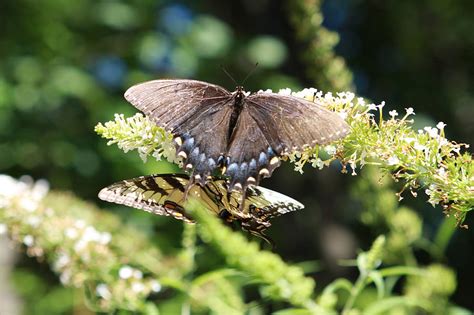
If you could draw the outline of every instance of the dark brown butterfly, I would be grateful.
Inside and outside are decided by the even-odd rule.
[[[242,228],[257,236],[267,239],[262,232],[270,226],[270,219],[277,216],[304,208],[302,204],[291,198],[277,192],[258,186],[247,187],[245,198],[242,200],[242,192],[236,191],[228,192],[227,181],[220,179],[214,179],[203,186],[199,185],[190,186],[187,192],[189,177],[181,174],[163,174],[157,175],[143,176],[115,183],[101,190],[98,197],[103,200],[144,210],[153,214],[171,216],[189,223],[194,221],[184,207],[185,199],[190,196],[197,198],[205,205],[209,212],[221,218],[228,223],[237,222],[241,224]]]
[[[349,127],[341,117],[318,104],[296,97],[264,92],[247,95],[240,86],[232,93],[219,86],[195,80],[154,80],[135,85],[126,91],[125,98],[158,125],[168,130],[174,135],[178,154],[184,161],[185,169],[193,173],[193,181],[205,184],[215,169],[220,169],[222,173],[230,177],[229,189],[244,188],[249,184],[258,184],[261,177],[269,177],[275,168],[280,165],[280,156],[289,151],[317,144],[324,144],[342,138],[348,133]]]

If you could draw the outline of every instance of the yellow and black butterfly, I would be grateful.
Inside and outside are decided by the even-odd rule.
[[[302,204],[295,200],[280,193],[258,186],[250,186],[246,187],[246,193],[241,205],[242,191],[228,191],[228,182],[222,179],[215,179],[202,186],[197,184],[189,186],[189,176],[182,174],[160,174],[158,175],[149,175],[121,181],[113,184],[99,191],[99,198],[106,201],[141,209],[154,214],[174,217],[189,223],[195,222],[184,207],[187,196],[197,198],[205,205],[209,212],[219,217],[228,223],[238,222],[244,230],[265,239],[263,232],[271,225],[269,220],[274,217],[304,208]]]

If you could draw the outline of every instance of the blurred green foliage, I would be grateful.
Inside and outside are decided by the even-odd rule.
[[[473,49],[474,10],[472,1],[445,2],[441,1],[399,2],[324,1],[321,12],[318,1],[237,1],[230,3],[218,1],[115,1],[7,0],[0,2],[0,172],[15,176],[29,174],[36,178],[46,178],[55,189],[71,190],[80,197],[95,201],[100,188],[118,180],[144,174],[166,172],[177,169],[162,163],[142,163],[136,154],[125,154],[109,146],[92,131],[97,122],[110,120],[114,113],[132,114],[135,110],[123,100],[122,93],[130,84],[149,79],[167,77],[190,77],[219,84],[232,89],[234,85],[218,67],[223,63],[239,83],[258,61],[260,65],[245,85],[248,90],[289,87],[297,90],[308,84],[329,91],[341,91],[354,85],[362,95],[404,107],[412,106],[417,110],[416,122],[419,129],[443,119],[448,125],[450,139],[473,143]],[[347,296],[353,284],[344,278],[357,279],[359,272],[346,273],[334,267],[322,233],[335,222],[344,225],[343,231],[361,248],[368,248],[377,234],[386,235],[385,263],[403,265],[426,270],[430,277],[423,278],[400,269],[383,281],[390,289],[382,302],[365,309],[373,313],[410,314],[410,304],[425,313],[450,307],[449,298],[456,286],[452,269],[457,273],[457,286],[452,302],[474,309],[471,296],[473,271],[472,231],[455,231],[451,221],[442,222],[423,202],[407,198],[401,206],[389,184],[378,186],[379,175],[363,171],[364,178],[351,180],[332,170],[296,177],[283,167],[266,183],[303,201],[306,212],[276,221],[271,233],[278,245],[277,251],[285,261],[322,260],[323,272],[308,275],[318,280],[318,304],[329,309]],[[193,232],[186,229],[182,245],[182,224],[164,218],[155,218],[131,209],[112,207],[118,227],[141,231],[150,247],[167,253],[174,258],[164,264],[183,267],[180,280],[194,279],[191,308],[206,312],[241,308],[243,294],[256,299],[249,312],[266,313],[287,308],[287,304],[258,299],[254,288],[245,287],[241,276],[218,268],[227,266],[226,257],[215,257],[214,251],[193,241]],[[12,278],[24,302],[24,314],[52,314],[87,313],[81,292],[62,286],[57,278],[42,271],[47,265],[22,257]],[[178,290],[159,299],[161,314],[177,313],[187,302],[186,295]],[[372,303],[377,295],[375,287],[361,287],[353,304],[357,309]],[[119,243],[127,249],[117,251],[124,260],[136,253],[135,243],[123,236]],[[414,276],[402,289],[396,282],[404,273]],[[59,210],[76,202],[59,198],[55,206]],[[150,314],[158,312],[152,302],[140,306]],[[78,216],[86,216],[88,206],[76,207]],[[98,223],[100,216],[92,215],[91,222]],[[353,189],[357,192],[350,198],[346,192]],[[218,251],[221,243],[211,242]],[[389,298],[393,292],[404,296]],[[98,296],[91,290],[90,298]]]

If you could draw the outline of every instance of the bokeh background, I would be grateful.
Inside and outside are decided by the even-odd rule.
[[[415,109],[416,129],[442,121],[447,124],[447,137],[458,142],[474,143],[474,2],[469,0],[449,1],[383,1],[333,0],[322,3],[323,26],[333,32],[322,38],[313,38],[306,33],[298,11],[299,1],[246,0],[227,2],[223,1],[95,0],[72,1],[54,0],[2,0],[0,4],[0,173],[18,177],[25,174],[49,180],[52,189],[73,191],[77,195],[118,213],[126,220],[151,234],[160,234],[157,244],[166,247],[178,246],[182,225],[168,218],[154,218],[133,210],[100,203],[96,196],[101,188],[115,181],[140,175],[171,171],[174,167],[158,162],[142,163],[136,153],[125,154],[114,146],[110,147],[93,130],[97,123],[113,119],[113,113],[133,114],[136,110],[123,99],[123,92],[132,84],[150,79],[173,77],[198,79],[221,85],[231,90],[235,85],[219,67],[223,64],[238,83],[259,63],[257,68],[245,83],[246,90],[314,87],[330,92],[350,90],[377,103],[385,100],[388,108],[403,112],[407,106]],[[353,277],[350,269],[336,267],[336,259],[354,257],[359,248],[366,248],[383,227],[365,224],[361,218],[374,195],[360,188],[364,178],[341,174],[337,166],[321,171],[308,168],[303,176],[293,172],[291,165],[285,165],[261,184],[296,198],[306,205],[306,210],[276,219],[268,234],[277,242],[277,251],[287,262],[318,261],[321,267],[314,275],[323,284],[337,276]],[[11,288],[28,314],[68,314],[72,311],[73,292],[62,292],[57,279],[47,267],[17,252],[11,274]],[[441,261],[457,271],[458,288],[451,301],[474,310],[474,269],[473,230],[458,229],[454,234]],[[401,204],[414,208],[423,219],[424,235],[432,239],[443,220],[442,210],[426,203],[422,191],[417,199],[407,196]],[[311,48],[314,43],[333,48],[340,58],[328,69],[324,52]],[[419,263],[429,263],[431,258],[422,251],[416,255]],[[64,296],[62,307],[50,301]],[[466,223],[474,223],[471,214]]]

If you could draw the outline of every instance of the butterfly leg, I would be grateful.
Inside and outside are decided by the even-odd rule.
[[[196,183],[194,179],[194,176],[191,175],[188,182],[184,188],[183,202],[186,202],[188,197],[189,192]]]

